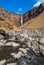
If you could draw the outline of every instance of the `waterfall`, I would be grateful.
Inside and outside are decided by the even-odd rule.
[[[20,22],[22,26],[23,23],[23,16],[21,14],[21,21]]]

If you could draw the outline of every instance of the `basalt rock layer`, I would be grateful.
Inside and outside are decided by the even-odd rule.
[[[44,2],[42,5],[41,3],[39,7],[36,7],[29,11],[23,15],[24,22],[25,22],[33,18],[34,18],[40,14],[44,11]]]

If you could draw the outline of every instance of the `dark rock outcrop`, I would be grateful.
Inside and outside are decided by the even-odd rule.
[[[36,7],[24,14],[23,17],[24,22],[28,21],[28,20],[33,18],[37,16],[43,12],[44,10],[44,2],[42,5],[41,3],[39,7]]]

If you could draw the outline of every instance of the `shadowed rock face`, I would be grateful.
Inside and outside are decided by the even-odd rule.
[[[44,3],[42,4],[38,7],[36,7],[33,9],[29,11],[23,15],[24,21],[24,22],[28,21],[28,20],[33,18],[37,16],[43,12],[44,10]]]

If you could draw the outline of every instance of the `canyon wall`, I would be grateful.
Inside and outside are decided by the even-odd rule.
[[[23,17],[24,22],[28,21],[28,20],[33,18],[37,16],[43,12],[44,10],[44,2],[42,5],[41,3],[39,7],[36,7],[24,14]]]

